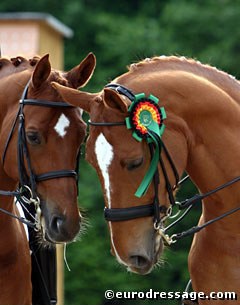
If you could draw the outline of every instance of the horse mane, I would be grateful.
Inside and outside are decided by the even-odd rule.
[[[169,56],[162,56],[158,57],[147,58],[137,63],[134,63],[128,66],[129,73],[125,74],[125,75],[138,73],[142,74],[143,73],[166,71],[182,71],[192,73],[196,75],[206,79],[219,87],[227,93],[234,99],[240,103],[240,98],[239,94],[240,90],[240,82],[233,76],[225,72],[207,64],[203,64],[199,61],[193,59],[189,59],[185,57]]]
[[[27,69],[32,69],[37,64],[40,59],[40,57],[39,56],[35,56],[29,59],[27,59],[21,56],[18,56],[10,59],[6,58],[0,58],[0,79],[11,74],[20,72]]]
[[[21,56],[20,56],[15,57],[10,59],[6,58],[0,58],[0,79],[13,74],[27,70],[31,70],[32,71],[33,69],[37,64],[41,58],[40,56],[35,56],[29,59],[27,59]],[[52,70],[51,77],[50,75],[51,80],[57,82],[62,85],[66,86],[69,85],[67,80],[63,77],[64,75],[57,70]]]

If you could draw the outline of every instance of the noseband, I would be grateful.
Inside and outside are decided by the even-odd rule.
[[[40,182],[51,179],[67,177],[73,177],[77,180],[78,162],[79,154],[77,160],[77,165],[75,170],[71,169],[64,169],[55,171],[51,171],[37,175],[34,172],[31,165],[31,160],[29,154],[26,140],[25,123],[24,110],[24,106],[28,105],[55,108],[73,108],[73,106],[62,101],[61,102],[35,99],[26,99],[29,85],[30,82],[28,82],[24,89],[22,96],[19,102],[19,108],[10,132],[6,141],[2,158],[2,164],[4,165],[5,160],[8,148],[18,121],[17,157],[19,178],[19,188],[14,192],[0,191],[0,195],[7,196],[12,195],[17,197],[17,199],[23,203],[30,203],[32,202],[38,205],[41,203],[37,195],[37,182]],[[27,225],[33,226],[26,220],[21,222],[29,224]],[[27,165],[27,169],[25,166],[25,160]]]
[[[240,181],[240,175],[208,192],[203,194],[197,194],[192,197],[181,202],[175,202],[173,191],[190,177],[188,176],[179,181],[179,176],[175,165],[164,143],[161,138],[164,129],[160,128],[160,133],[156,133],[154,128],[148,130],[151,140],[145,138],[149,147],[151,158],[151,164],[153,163],[153,159],[159,163],[164,177],[170,204],[169,208],[159,203],[158,188],[160,182],[159,179],[159,171],[158,166],[154,167],[155,171],[151,173],[148,171],[143,180],[135,195],[140,198],[146,191],[149,185],[144,184],[145,180],[146,176],[148,176],[148,183],[153,182],[154,190],[154,198],[152,203],[144,205],[125,208],[109,208],[105,207],[104,212],[105,219],[108,221],[122,221],[131,220],[137,218],[153,216],[154,229],[157,230],[160,235],[167,244],[171,244],[182,238],[196,233],[215,222],[220,220],[240,210],[240,205],[215,218],[210,220],[203,224],[198,226],[195,226],[183,232],[169,236],[166,232],[181,221],[187,215],[194,205],[205,198],[210,196],[215,193]],[[112,83],[105,86],[128,98],[131,102],[129,109],[132,110],[133,104],[144,96],[143,94],[134,95],[131,90],[121,85]],[[125,122],[93,122],[89,121],[89,125],[98,127],[105,126],[125,126],[130,130],[135,121],[132,120],[132,124],[130,124],[130,119],[126,118]],[[175,176],[175,186],[171,185],[166,169],[165,165],[161,156],[161,148],[164,152]],[[166,218],[175,218],[183,209],[186,209],[182,215],[165,228],[164,229],[163,223]],[[177,205],[179,210],[176,215],[172,216],[171,217],[173,205]],[[139,139],[138,130],[134,130],[133,135],[138,141]],[[135,110],[135,114],[138,113],[135,118],[137,120],[142,120],[141,115]],[[155,102],[159,102],[157,98],[150,95],[149,98]],[[165,214],[161,219],[160,213]],[[144,193],[142,190],[143,184],[144,186]]]

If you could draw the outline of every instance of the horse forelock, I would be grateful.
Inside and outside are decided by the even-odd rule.
[[[69,82],[68,81],[65,77],[65,74],[63,72],[56,70],[52,70],[49,80],[50,82],[53,81],[59,83],[61,85],[65,86],[69,86]]]
[[[0,58],[0,79],[21,72],[26,71],[33,72],[41,57],[37,56],[35,56],[29,59],[25,58],[21,56],[16,56],[18,57],[10,58]],[[65,76],[63,72],[58,70],[52,69],[51,73],[49,77],[48,82],[54,81],[64,86],[69,86],[69,83]]]

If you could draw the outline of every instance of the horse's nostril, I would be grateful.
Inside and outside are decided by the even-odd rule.
[[[55,232],[57,234],[61,233],[63,224],[64,223],[64,219],[58,216],[53,216],[52,218],[51,225],[50,225],[53,232]]]
[[[55,214],[57,215],[53,215],[46,230],[46,238],[51,241],[54,242],[67,242],[71,241],[75,238],[78,233],[80,229],[80,219],[74,219],[66,218],[65,216]]]
[[[149,267],[149,266],[151,263],[146,257],[137,255],[133,255],[131,256],[130,257],[130,261],[133,267],[134,266],[136,268],[145,269],[143,268]]]
[[[75,218],[67,217],[64,215],[54,214],[46,224],[46,228],[45,232],[46,234],[45,238],[53,242],[69,242],[73,240],[77,235],[80,229],[80,218]]]

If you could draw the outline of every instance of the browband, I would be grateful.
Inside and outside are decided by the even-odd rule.
[[[54,102],[46,100],[42,100],[26,99],[20,99],[19,103],[23,105],[32,105],[37,106],[50,107],[52,108],[57,107],[72,108],[75,107],[63,101],[59,102]]]
[[[133,102],[135,98],[135,96],[131,90],[126,87],[122,85],[118,84],[114,83],[116,84],[108,84],[104,87],[107,88],[112,89],[116,91],[120,94],[125,96],[131,100]]]

